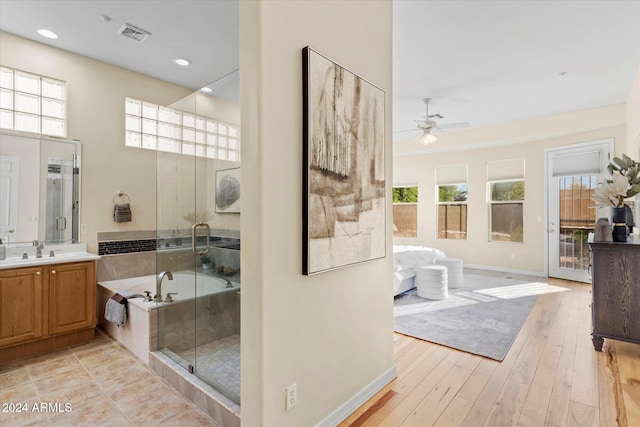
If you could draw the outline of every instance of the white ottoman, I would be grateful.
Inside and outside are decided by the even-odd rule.
[[[447,273],[447,269],[445,266],[435,265],[416,267],[416,275],[415,279],[418,296],[422,298],[438,300],[444,299],[448,297]]]
[[[441,259],[436,259],[436,265],[446,266],[447,270],[448,284],[449,288],[459,288],[463,286],[463,262],[461,259],[453,258],[445,258]]]

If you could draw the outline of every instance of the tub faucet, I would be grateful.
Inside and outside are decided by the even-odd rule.
[[[162,298],[161,286],[163,278],[164,279],[165,275],[169,280],[173,280],[173,276],[171,272],[169,271],[162,271],[164,272],[160,272],[157,276],[156,287],[156,293],[154,297],[154,301],[159,303],[163,301]]]

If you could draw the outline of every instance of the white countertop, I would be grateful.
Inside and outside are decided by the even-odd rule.
[[[67,263],[84,261],[97,260],[101,258],[100,256],[87,252],[86,244],[74,244],[70,245],[55,245],[45,246],[42,251],[42,258],[36,258],[36,247],[27,246],[7,247],[7,256],[5,260],[0,260],[0,270],[4,269],[26,267],[30,267],[42,265]],[[29,259],[23,259],[22,254],[26,252]],[[50,258],[49,253],[54,250],[54,256]]]

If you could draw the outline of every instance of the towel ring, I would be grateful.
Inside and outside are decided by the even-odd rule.
[[[113,201],[114,205],[116,202],[116,198],[121,197],[126,197],[127,201],[127,203],[130,203],[130,197],[125,193],[121,191],[120,191],[116,193],[117,194],[113,197]]]

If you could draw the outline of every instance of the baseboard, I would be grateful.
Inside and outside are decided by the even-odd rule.
[[[524,270],[506,268],[502,267],[488,266],[482,265],[466,264],[465,262],[464,267],[468,268],[485,270],[509,273],[526,275],[530,276],[547,278],[547,276],[544,272]]]
[[[350,415],[371,398],[379,391],[394,379],[397,377],[396,367],[394,366],[381,375],[346,402],[339,407],[328,416],[317,424],[316,427],[335,427],[343,421]]]

